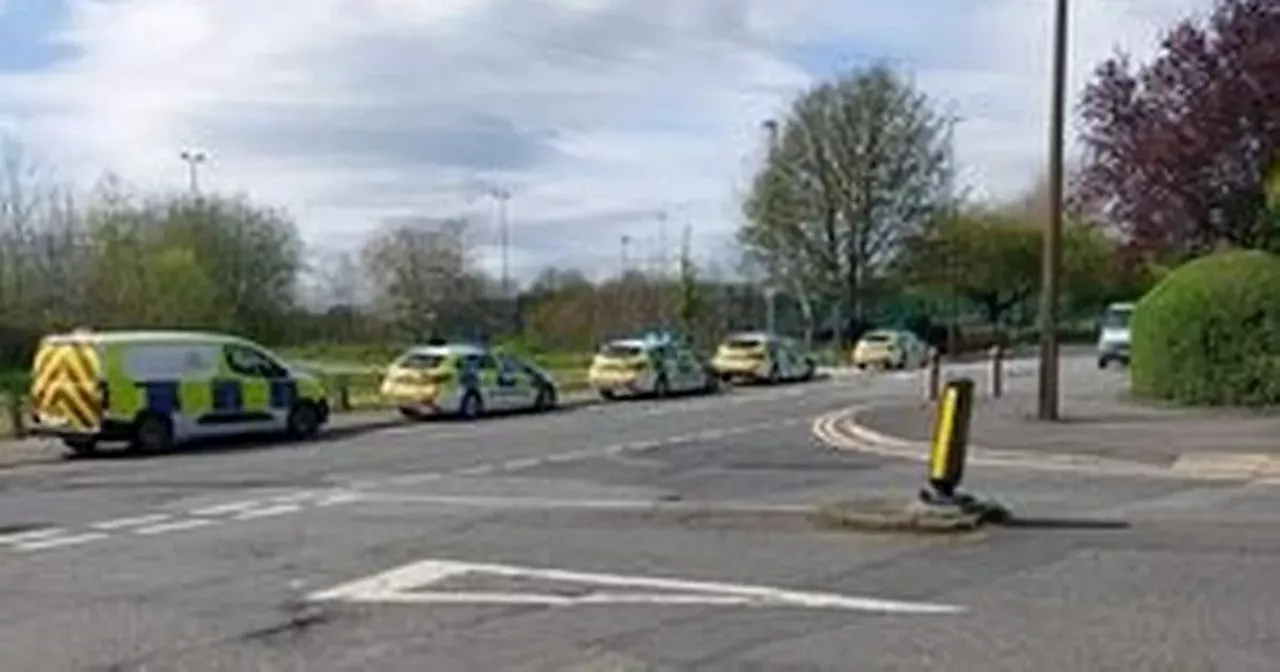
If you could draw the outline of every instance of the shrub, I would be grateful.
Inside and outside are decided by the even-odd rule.
[[[1234,250],[1215,253],[1174,269],[1137,303],[1131,322],[1132,355],[1131,376],[1135,394],[1193,405],[1265,405],[1280,402],[1280,257],[1259,250]]]

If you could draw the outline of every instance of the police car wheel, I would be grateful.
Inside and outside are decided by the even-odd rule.
[[[173,430],[172,425],[168,418],[153,414],[146,414],[137,419],[134,426],[130,446],[135,451],[147,453],[154,453],[166,451],[173,446]]]
[[[535,410],[544,411],[554,409],[558,402],[555,388],[548,385],[540,388],[535,399]]]
[[[320,415],[315,406],[309,403],[299,403],[292,408],[287,419],[287,433],[291,438],[300,439],[311,438],[318,433],[320,426]]]
[[[461,418],[468,419],[475,419],[483,413],[483,403],[478,394],[474,392],[469,392],[463,398],[460,404],[458,414]]]
[[[665,375],[661,375],[656,379],[654,387],[654,396],[659,397],[666,397],[670,393],[668,381]]]

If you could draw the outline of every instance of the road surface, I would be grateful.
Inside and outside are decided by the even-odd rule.
[[[842,377],[803,385],[737,389],[721,396],[611,404],[546,415],[387,428],[308,444],[209,449],[147,459],[105,458],[0,471],[0,670],[602,670],[1272,670],[1280,652],[1280,498],[1266,482],[1215,482],[986,468],[972,470],[969,483],[1039,524],[960,537],[860,536],[814,529],[805,512],[815,502],[876,493],[908,495],[921,485],[918,463],[830,451],[810,435],[812,418],[851,405],[919,394],[919,381],[900,375]],[[1066,384],[1089,386],[1081,372]]]

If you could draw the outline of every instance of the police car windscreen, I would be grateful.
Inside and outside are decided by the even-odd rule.
[[[419,370],[431,370],[439,367],[445,359],[442,355],[422,353],[411,353],[404,356],[394,364],[400,368]]]
[[[643,348],[634,345],[622,344],[607,344],[601,348],[599,355],[608,358],[617,358],[621,359],[637,357],[643,354]]]

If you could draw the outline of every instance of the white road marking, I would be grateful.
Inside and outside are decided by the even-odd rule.
[[[141,528],[134,530],[135,535],[149,536],[173,532],[182,531],[200,528],[212,525],[219,521],[208,519],[193,518],[174,521]]]
[[[261,505],[264,502],[257,500],[243,500],[190,510],[189,513],[198,516],[216,516],[235,513],[255,508]]]
[[[516,459],[505,462],[501,465],[501,469],[505,471],[518,471],[539,466],[544,462],[539,458],[525,458],[523,459]]]
[[[476,476],[489,474],[495,471],[496,467],[495,465],[486,463],[467,468],[461,469],[454,472],[457,476]]]
[[[44,528],[15,533],[0,535],[0,543],[19,543],[38,540],[61,535],[67,531],[62,528],[53,527],[51,528]]]
[[[597,453],[595,450],[579,450],[562,453],[553,454],[543,458],[545,462],[552,463],[559,463],[575,461],[595,457]],[[604,451],[610,451],[616,448],[622,448],[622,446],[609,446]]]
[[[565,607],[591,604],[733,606],[848,610],[890,614],[957,614],[965,611],[964,606],[911,602],[791,590],[754,585],[622,575],[439,560],[425,560],[309,595],[309,599],[318,601],[383,602],[419,604],[530,604]],[[421,591],[427,586],[464,575],[485,575],[563,582],[604,589],[579,595],[507,592],[465,592]],[[642,592],[638,590],[671,592]]]
[[[241,521],[289,514],[300,511],[303,508],[298,504],[281,504],[275,506],[259,509],[255,509],[242,512],[235,516],[234,520]]]
[[[325,507],[354,502],[359,501],[364,498],[362,494],[351,491],[331,494],[315,502],[315,506],[320,507]]]
[[[294,503],[305,501],[321,495],[322,493],[311,491],[298,491],[268,498],[268,502],[275,504]]]
[[[634,441],[625,445],[625,450],[638,451],[644,451],[659,447],[661,445],[661,441],[657,440],[645,440],[641,441]]]
[[[163,522],[173,517],[167,514],[153,514],[146,515],[113,519],[101,521],[90,525],[93,529],[104,531],[112,531],[132,527],[138,527]]]
[[[523,509],[609,509],[613,510],[730,511],[793,513],[802,514],[814,511],[811,505],[761,503],[726,501],[709,502],[689,501],[665,501],[648,499],[565,499],[534,497],[501,497],[368,492],[361,494],[361,501],[376,503],[380,502],[389,503],[422,504],[478,508]]]
[[[15,546],[15,550],[31,552],[73,545],[77,545],[108,538],[108,534],[101,532],[90,532],[77,535],[61,536],[19,543]]]

